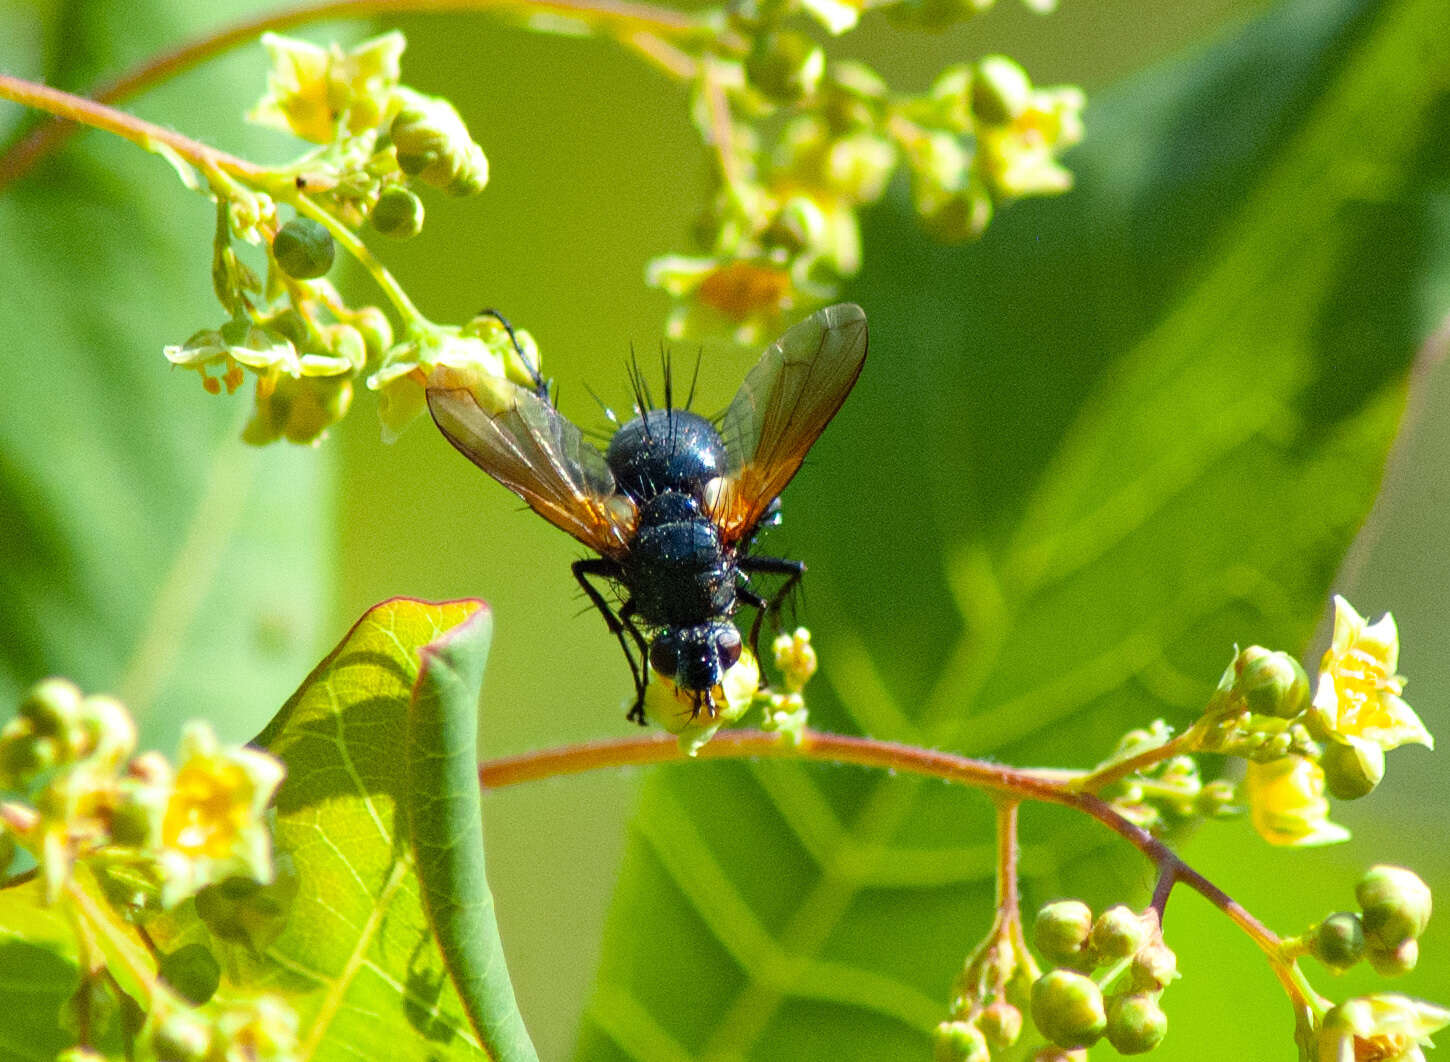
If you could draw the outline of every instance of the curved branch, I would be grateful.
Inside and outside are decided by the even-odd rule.
[[[317,20],[340,17],[361,18],[383,15],[512,9],[525,13],[540,13],[579,19],[618,33],[626,43],[650,54],[635,37],[678,38],[710,31],[725,44],[735,35],[712,29],[695,16],[663,7],[627,0],[316,0],[301,5],[246,18],[158,55],[99,87],[90,96],[98,103],[121,102],[152,86],[269,31],[283,31]],[[0,188],[28,172],[36,163],[62,145],[77,130],[71,122],[58,118],[39,124],[0,157]],[[655,61],[667,71],[671,67],[656,56]]]
[[[1031,800],[1060,805],[1085,813],[1124,838],[1154,863],[1161,876],[1194,889],[1236,923],[1271,960],[1277,971],[1281,965],[1281,939],[1230,896],[1189,865],[1157,837],[1125,818],[1101,797],[1075,790],[1070,780],[1032,769],[1015,768],[945,752],[874,739],[833,734],[807,729],[797,747],[777,735],[749,729],[720,732],[697,752],[698,758],[775,758],[846,763],[928,776],[974,788],[1006,800]],[[610,767],[676,762],[689,759],[672,737],[661,735],[604,740],[522,754],[480,763],[479,779],[484,788],[499,788],[528,781]]]

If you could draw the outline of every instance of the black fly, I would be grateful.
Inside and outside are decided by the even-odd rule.
[[[758,609],[749,637],[755,650],[762,620],[803,576],[802,562],[750,554],[753,537],[778,514],[780,494],[798,470],[805,455],[845,400],[864,364],[867,348],[866,316],[858,306],[843,303],[817,312],[770,346],[747,377],[718,426],[693,411],[672,407],[645,409],[615,432],[603,454],[552,406],[541,378],[531,390],[503,380],[439,368],[430,379],[426,397],[434,420],[453,446],[544,516],[600,555],[574,563],[574,575],[621,645],[631,668],[637,695],[628,716],[640,724],[650,666],[693,696],[694,712],[716,713],[715,687],[741,654],[742,640],[731,619],[740,602]],[[749,588],[750,574],[784,575],[779,592],[769,600]],[[616,612],[590,577],[608,580],[620,588],[622,601]]]

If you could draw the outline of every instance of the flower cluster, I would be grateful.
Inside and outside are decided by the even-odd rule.
[[[0,806],[0,821],[8,834],[37,859],[49,898],[56,898],[70,879],[75,861],[84,860],[129,908],[173,907],[206,886],[238,875],[264,883],[272,879],[271,840],[264,813],[284,774],[281,765],[269,755],[251,748],[221,746],[208,726],[198,723],[187,728],[175,767],[155,752],[134,756],[137,732],[126,710],[110,697],[84,696],[72,682],[52,678],[34,686],[0,736],[0,787],[26,799]]]
[[[1056,967],[1032,984],[1031,1011],[1034,1024],[1045,1037],[1064,1050],[1085,1048],[1104,1036],[1121,1054],[1141,1054],[1157,1046],[1166,1034],[1167,1020],[1158,1002],[1165,988],[1178,976],[1176,957],[1163,941],[1158,911],[1151,907],[1140,913],[1118,904],[1096,916],[1081,900],[1063,900],[1046,905],[1037,915],[1032,939],[1044,957]]]
[[[779,25],[789,3],[736,14],[753,43],[744,58],[701,63],[694,111],[703,135],[719,152],[719,190],[699,225],[703,255],[661,257],[650,264],[647,280],[677,298],[668,329],[672,335],[729,327],[742,344],[778,328],[781,315],[824,302],[861,266],[858,210],[881,199],[894,172],[903,165],[911,175],[915,209],[929,229],[944,239],[973,239],[983,232],[997,204],[1025,196],[1059,193],[1071,186],[1071,176],[1057,161],[1063,151],[1081,139],[1082,93],[1074,87],[1037,88],[1018,64],[1000,55],[949,69],[922,95],[893,94],[875,72],[857,61],[826,62],[821,47]],[[762,129],[766,118],[779,120],[780,133],[768,137]]]
[[[988,935],[968,957],[953,986],[950,1017],[934,1030],[934,1055],[938,1062],[986,1062],[993,1049],[1004,1050],[1018,1043],[1024,1026],[1023,1010],[1028,1008],[1033,984],[1041,977],[1041,971],[1026,944],[1016,908],[1001,908]]]
[[[1311,699],[1308,677],[1289,655],[1252,647],[1239,653],[1226,673],[1203,721],[1200,749],[1248,758],[1245,793],[1255,827],[1266,840],[1281,845],[1314,845],[1344,840],[1348,832],[1330,820],[1327,796],[1355,800],[1373,791],[1385,775],[1385,752],[1413,742],[1433,748],[1433,739],[1417,715],[1401,698],[1405,680],[1396,674],[1399,645],[1394,620],[1387,614],[1371,625],[1342,597],[1336,597],[1333,642],[1323,658]]]
[[[457,361],[460,343],[476,363],[502,366],[503,353],[478,347],[458,329],[440,329],[422,318],[354,234],[364,224],[395,238],[409,237],[421,230],[425,211],[412,185],[420,181],[455,197],[477,194],[488,181],[488,162],[452,105],[399,83],[403,36],[395,32],[365,42],[348,53],[268,33],[263,39],[273,62],[267,93],[249,117],[318,146],[291,163],[246,176],[211,168],[202,174],[218,209],[213,261],[213,287],[229,319],[165,350],[170,362],[197,371],[209,393],[235,392],[249,371],[256,377],[255,411],[243,439],[260,445],[281,438],[300,443],[317,442],[349,409],[357,379],[369,372],[368,386],[385,391],[386,430],[399,430],[399,409],[421,410],[403,379],[415,368],[431,369],[430,354]],[[405,319],[405,333],[397,343],[389,317],[377,306],[350,307],[325,278],[340,242],[373,272]],[[258,245],[266,256],[265,278],[247,266],[236,244]]]

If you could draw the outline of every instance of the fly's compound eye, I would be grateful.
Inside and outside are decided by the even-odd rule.
[[[650,662],[653,669],[660,674],[675,679],[679,660],[679,646],[675,638],[665,632],[655,638],[650,648]]]
[[[715,640],[716,649],[722,672],[728,670],[739,660],[742,650],[742,640],[740,634],[732,627],[726,627],[717,634]]]

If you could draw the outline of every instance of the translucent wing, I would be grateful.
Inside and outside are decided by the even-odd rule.
[[[823,309],[787,331],[763,356],[747,377],[723,418],[721,429],[731,463],[715,518],[725,541],[732,543],[749,536],[798,470],[806,454],[843,403],[859,375],[867,353],[867,326],[864,311],[854,304],[840,304]]]
[[[601,452],[583,439],[581,431],[548,403],[526,389],[497,378],[440,367],[430,378],[426,397],[434,421],[456,449],[521,498],[537,513],[601,554],[618,557],[626,548],[635,529],[636,513],[632,501],[616,491],[614,479]]]

